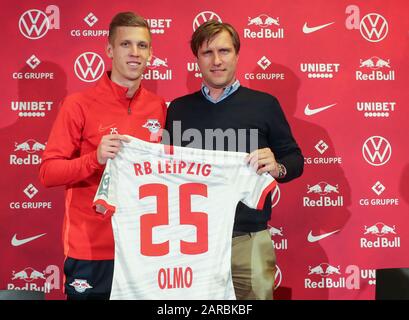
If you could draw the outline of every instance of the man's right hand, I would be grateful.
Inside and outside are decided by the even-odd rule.
[[[131,142],[129,138],[123,135],[115,134],[111,134],[109,135],[105,135],[103,136],[97,149],[97,157],[98,163],[102,165],[106,164],[107,160],[115,158],[116,154],[119,152],[121,145],[121,141],[127,142]]]

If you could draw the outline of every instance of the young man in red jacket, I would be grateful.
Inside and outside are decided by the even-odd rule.
[[[125,134],[153,142],[151,137],[158,137],[159,128],[163,128],[166,115],[166,106],[163,99],[141,87],[142,75],[151,56],[151,34],[147,22],[141,17],[131,12],[123,12],[116,15],[110,23],[108,43],[106,50],[108,57],[112,59],[112,70],[104,74],[95,86],[83,92],[73,94],[65,98],[50,134],[40,169],[40,179],[46,187],[66,185],[65,200],[65,212],[63,230],[64,253],[66,258],[64,263],[65,289],[68,299],[109,299],[113,275],[114,243],[111,223],[110,219],[103,219],[92,209],[92,203],[107,160],[114,158],[120,149],[122,141],[127,142]]]

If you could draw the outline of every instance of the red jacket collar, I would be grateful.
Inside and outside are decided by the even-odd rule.
[[[99,81],[97,85],[99,87],[105,92],[111,92],[113,96],[120,100],[128,101],[139,96],[142,90],[142,86],[140,85],[139,87],[132,98],[128,98],[126,95],[128,88],[120,85],[110,80],[111,71],[107,71],[106,73],[105,71],[102,77]]]

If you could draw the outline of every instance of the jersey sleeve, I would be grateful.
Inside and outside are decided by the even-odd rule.
[[[113,164],[113,160],[108,159],[106,166],[99,185],[93,201],[93,207],[97,213],[102,214],[106,217],[110,217],[115,213],[117,204],[116,193],[116,185],[115,172],[116,171],[112,170]]]
[[[82,136],[82,132],[84,125],[85,117],[79,104],[74,97],[67,97],[62,103],[57,117],[54,123],[48,139],[46,148],[43,154],[39,174],[40,181],[47,187],[72,184],[82,181],[89,177],[97,171],[102,170],[103,166],[98,163],[96,150],[78,157]]]
[[[255,172],[253,168],[246,164],[241,164],[238,169],[232,180],[233,186],[236,188],[238,188],[241,196],[241,201],[249,207],[254,209],[261,210],[263,209],[264,203],[267,195],[277,186],[277,182],[270,174],[266,173],[259,175]]]

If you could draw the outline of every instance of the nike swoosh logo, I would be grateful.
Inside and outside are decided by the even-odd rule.
[[[328,24],[321,25],[314,27],[308,27],[306,22],[304,25],[303,28],[303,32],[306,34],[312,33],[324,28],[336,22],[332,22],[330,23],[326,23]]]
[[[13,239],[12,237],[11,244],[14,246],[20,246],[32,241],[41,237],[47,234],[45,233],[31,237],[23,239],[17,239],[17,234],[14,234]]]
[[[102,127],[102,125],[100,124],[98,129],[101,133],[102,132],[106,130],[109,129],[115,125],[115,123],[114,123],[112,124],[111,124],[107,126]]]
[[[309,116],[312,115],[316,114],[332,107],[336,105],[336,104],[337,103],[326,106],[314,109],[310,109],[309,104],[307,104],[304,111],[305,115]]]
[[[339,231],[339,229],[332,232],[323,234],[316,236],[312,235],[312,231],[309,232],[308,237],[308,241],[312,243],[312,242],[316,242],[325,238]]]

